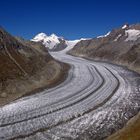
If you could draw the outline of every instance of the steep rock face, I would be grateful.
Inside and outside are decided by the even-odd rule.
[[[32,92],[36,90],[41,88],[46,87],[57,84],[59,80],[58,80],[61,75],[61,79],[63,78],[62,74],[63,72],[63,68],[65,68],[65,64],[60,63],[54,60],[49,54],[45,46],[40,43],[35,42],[27,41],[21,38],[14,37],[7,32],[2,28],[0,28],[0,105],[3,105],[24,95]]]
[[[133,25],[124,25],[123,27],[116,29],[114,29],[106,35],[95,38],[88,40],[83,40],[76,44],[76,46],[68,53],[75,55],[91,58],[97,59],[100,60],[104,60],[118,63],[119,64],[123,64],[130,67],[131,68],[135,67],[135,70],[140,71],[140,24],[137,24]]]

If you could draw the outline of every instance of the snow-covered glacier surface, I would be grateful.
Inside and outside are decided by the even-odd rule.
[[[50,53],[57,59],[63,62],[69,63],[71,66],[67,79],[62,83],[56,87],[44,91],[27,97],[22,98],[0,108],[0,139],[5,140],[10,139],[41,140],[66,140],[77,139],[84,140],[103,139],[112,133],[120,128],[133,116],[139,111],[140,107],[140,75],[137,74],[122,67],[105,63],[91,61],[67,55],[61,52]]]

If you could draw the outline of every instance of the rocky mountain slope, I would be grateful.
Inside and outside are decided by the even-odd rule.
[[[84,57],[93,60],[101,60],[110,62],[123,65],[139,73],[140,73],[140,24],[129,25],[127,24],[120,28],[114,29],[110,32],[109,32],[105,35],[95,38],[88,40],[81,41],[75,45],[75,47],[67,53],[77,56],[79,56]],[[124,140],[128,139],[139,140],[140,138],[140,114],[139,114],[134,117],[125,125],[123,129],[120,130],[114,134],[110,136],[107,140]]]
[[[114,62],[118,64],[122,64],[129,67],[129,68],[134,70],[140,72],[140,24],[136,24],[134,25],[124,25],[124,26],[120,28],[114,29],[110,32],[103,36],[99,36],[99,37],[88,40],[83,40],[77,43],[75,46],[69,53],[73,55],[80,56],[88,58],[92,58],[98,60],[102,60],[107,61]]]
[[[72,49],[79,41],[84,40],[83,38],[78,40],[73,40],[69,41],[71,40],[66,40],[62,37],[60,37],[56,36],[58,35],[52,34],[49,36],[48,36],[44,33],[40,33],[37,35],[32,39],[31,40],[31,41],[36,42],[40,42],[46,46],[50,51],[60,51],[66,49],[68,47],[70,47]]]
[[[63,78],[62,74],[66,75],[62,72],[66,67],[65,65],[54,60],[49,54],[46,48],[40,43],[33,42],[29,41],[25,41],[24,39],[16,38],[12,36],[2,28],[0,28],[0,105],[2,105],[22,96],[37,89],[54,84],[57,82],[61,74],[63,80]]]

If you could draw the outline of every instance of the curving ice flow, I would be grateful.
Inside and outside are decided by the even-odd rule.
[[[140,99],[139,85],[140,79],[139,75],[121,67],[105,63],[91,61],[67,55],[61,52],[52,52],[51,55],[60,61],[67,63],[71,65],[71,69],[69,71],[67,79],[62,83],[55,87],[27,97],[22,98],[0,108],[0,140],[15,139],[39,139],[43,140],[66,139],[85,139],[83,138],[91,139],[95,138],[101,139],[107,136],[114,131],[118,129],[131,117],[137,113],[139,109]],[[100,134],[101,131],[105,133]]]

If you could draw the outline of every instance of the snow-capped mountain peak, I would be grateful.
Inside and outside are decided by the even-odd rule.
[[[83,38],[75,40],[68,40],[61,36],[57,36],[57,35],[53,33],[49,36],[44,33],[40,33],[37,35],[32,39],[30,40],[32,41],[39,42],[43,43],[46,47],[47,48],[52,51],[62,51],[63,49],[63,52],[66,52],[73,48],[77,43],[83,40],[88,40],[91,38]]]
[[[47,38],[47,35],[44,33],[40,33],[38,34],[31,40],[36,42],[40,41],[45,40],[43,39]]]
[[[48,49],[53,50],[61,50],[66,48],[69,47],[69,49],[74,47],[74,46],[80,41],[85,39],[75,40],[71,40],[73,41],[66,40],[62,37],[59,37],[55,34],[54,33],[49,36],[48,36],[44,33],[40,33],[37,35],[32,39],[30,40],[33,41],[38,42],[42,42]]]
[[[54,33],[50,35],[50,37],[55,38],[60,38],[55,34]]]
[[[44,33],[40,33],[38,34],[32,39],[30,40],[35,41],[41,41],[43,38],[43,40],[46,39],[58,39],[59,37],[55,34],[54,33],[49,36],[48,36]]]
[[[49,36],[48,36],[44,33],[40,33],[37,35],[32,39],[30,40],[32,41],[39,42],[43,42],[44,45],[50,49],[51,49],[55,46],[60,43],[59,38],[56,34],[52,34]]]

